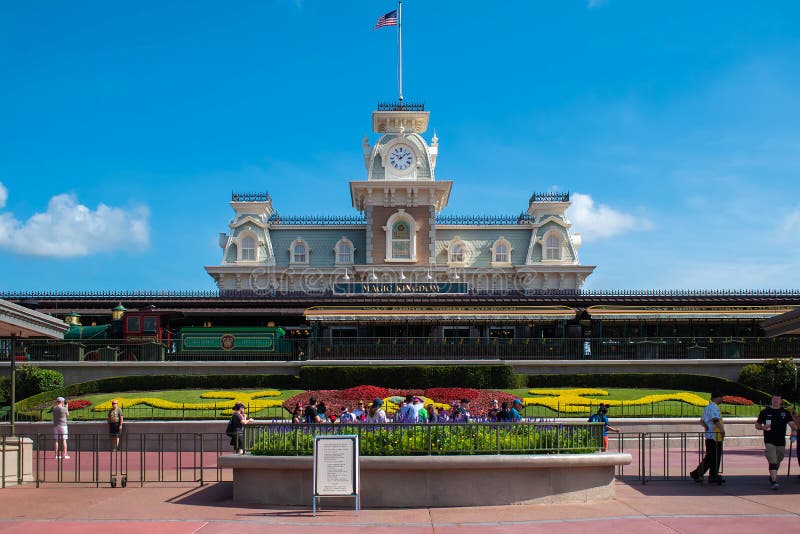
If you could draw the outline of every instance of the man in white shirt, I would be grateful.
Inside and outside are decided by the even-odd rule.
[[[704,428],[705,448],[705,455],[702,461],[695,470],[690,473],[691,478],[696,482],[701,482],[706,471],[709,471],[709,482],[713,482],[721,485],[726,480],[719,476],[719,469],[722,453],[722,445],[724,437],[724,428],[720,410],[718,404],[722,399],[723,395],[719,392],[713,392],[711,395],[711,400],[704,410],[701,418],[700,423]]]

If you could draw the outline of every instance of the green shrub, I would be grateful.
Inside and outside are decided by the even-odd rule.
[[[797,369],[795,362],[790,359],[770,359],[761,364],[751,364],[743,367],[740,373],[739,380],[742,384],[765,391],[770,394],[777,393],[788,399],[797,400],[799,395],[796,389]]]
[[[10,404],[10,377],[1,376],[0,379],[0,406],[5,406]]]
[[[544,454],[594,452],[599,450],[601,437],[597,427],[553,426],[543,426],[526,424],[478,425],[393,425],[383,426],[365,424],[361,425],[323,425],[315,426],[301,425],[260,428],[247,427],[246,432],[264,430],[263,434],[257,435],[249,448],[252,455],[285,456],[308,456],[313,454],[314,435],[331,434],[355,434],[359,436],[360,454],[366,456],[453,455],[492,454]]]
[[[35,366],[23,365],[16,369],[16,387],[15,396],[18,398],[24,398],[63,387],[64,383],[63,375],[58,371],[40,368]]]
[[[512,367],[505,365],[442,365],[438,366],[302,366],[300,370],[300,381],[305,389],[342,389],[364,385],[371,385],[396,388],[463,387],[482,389],[515,388],[518,382]]]
[[[726,395],[733,395],[747,398],[757,403],[764,403],[769,401],[769,395],[757,388],[717,377],[701,375],[681,374],[637,373],[557,375],[527,375],[527,386],[533,388],[572,387],[644,388],[653,389],[667,389],[711,392],[717,390]]]

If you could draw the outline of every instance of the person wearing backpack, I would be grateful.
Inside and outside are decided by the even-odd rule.
[[[111,408],[107,414],[107,418],[112,445],[112,451],[116,451],[118,448],[123,425],[123,414],[122,409],[118,407],[118,401],[114,398],[111,402]]]
[[[588,422],[595,423],[603,423],[603,429],[602,433],[603,437],[603,451],[608,450],[608,445],[609,441],[608,432],[620,432],[617,428],[610,426],[607,414],[608,406],[601,403],[598,408],[597,413],[593,414],[588,420]]]

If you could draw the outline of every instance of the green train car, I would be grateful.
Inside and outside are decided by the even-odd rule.
[[[179,335],[178,352],[187,356],[194,354],[205,353],[223,354],[228,353],[251,353],[255,355],[272,354],[285,354],[291,352],[291,343],[285,339],[286,331],[281,327],[187,327],[180,330]]]

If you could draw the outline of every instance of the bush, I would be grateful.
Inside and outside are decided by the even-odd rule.
[[[10,404],[10,377],[1,376],[0,379],[0,406],[6,406]]]
[[[15,396],[20,399],[56,389],[64,386],[64,380],[63,376],[60,372],[33,366],[24,365],[16,369],[16,387]]]
[[[769,401],[769,394],[755,388],[743,384],[712,376],[683,374],[631,373],[622,374],[590,374],[568,375],[528,375],[527,386],[535,388],[562,387],[590,387],[667,389],[709,392],[717,390],[726,395],[732,395],[744,397],[757,403],[765,403]]]
[[[765,391],[770,394],[777,393],[788,399],[798,400],[798,393],[795,388],[797,368],[794,360],[770,359],[761,364],[751,364],[743,367],[740,373],[739,380],[742,384]]]
[[[394,388],[424,389],[432,387],[460,387],[482,389],[503,389],[516,387],[517,380],[512,367],[505,365],[496,365],[439,366],[302,366],[300,370],[300,381],[306,389],[350,388],[365,384]]]

